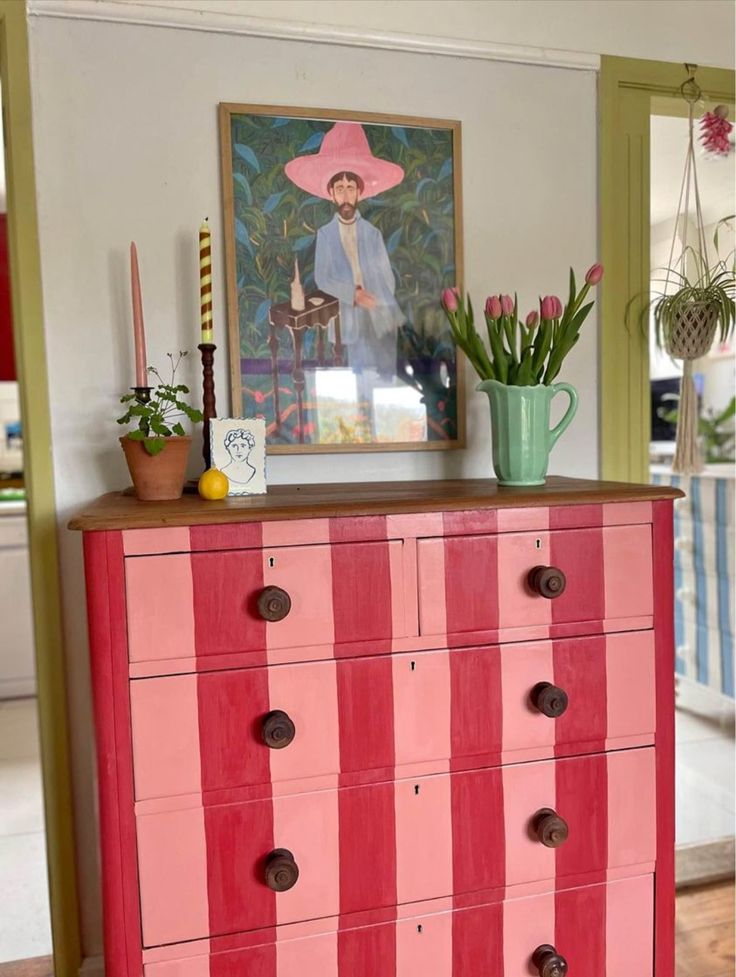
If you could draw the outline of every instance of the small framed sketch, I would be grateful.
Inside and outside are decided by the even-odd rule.
[[[229,479],[229,496],[239,496],[266,493],[265,455],[266,432],[264,419],[223,418],[213,418],[210,422],[210,441],[212,466],[222,471]]]

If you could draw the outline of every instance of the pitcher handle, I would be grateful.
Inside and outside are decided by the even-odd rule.
[[[551,385],[552,395],[552,400],[558,393],[563,392],[567,394],[570,402],[567,411],[555,427],[549,431],[548,436],[549,450],[553,447],[561,435],[567,428],[575,415],[578,404],[578,395],[573,385],[563,382]]]

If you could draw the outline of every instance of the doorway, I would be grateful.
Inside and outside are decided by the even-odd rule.
[[[3,881],[5,911],[0,916],[0,964],[35,957],[49,957],[52,951],[42,785],[27,519],[27,504],[23,472],[23,446],[19,388],[14,354],[7,227],[7,200],[4,159],[0,156],[0,877]]]
[[[77,977],[81,960],[74,849],[64,659],[63,654],[54,485],[50,446],[51,434],[48,400],[33,153],[26,5],[12,0],[0,0],[0,89],[4,134],[4,167],[6,180],[8,260],[11,287],[13,348],[23,438],[22,487],[27,501],[27,545],[30,570],[37,720],[32,715],[14,716],[14,739],[23,740],[30,728],[38,729],[47,873],[46,895],[53,946],[53,973],[58,977]],[[37,772],[38,760],[26,757]],[[37,807],[34,821],[25,823],[38,827]],[[18,900],[10,893],[10,907]]]
[[[653,279],[658,279],[669,258],[687,144],[687,108],[680,89],[687,76],[684,65],[603,58],[601,75],[601,219],[602,259],[606,267],[601,344],[602,474],[613,479],[674,484],[685,491],[686,497],[675,502],[675,599],[677,702],[676,768],[677,812],[677,884],[688,885],[733,875],[734,775],[733,600],[734,468],[720,459],[701,476],[685,477],[670,473],[674,452],[672,414],[677,407],[681,366],[657,348],[646,303]],[[706,208],[706,233],[710,245],[718,220],[734,213],[734,155],[727,160],[698,160],[698,171]],[[696,363],[701,409],[722,412],[734,394],[734,350],[716,344],[709,355]],[[704,98],[696,117],[715,105],[734,102],[734,72],[715,69],[697,69],[697,80]],[[719,249],[724,257],[733,249],[732,228],[721,227]]]

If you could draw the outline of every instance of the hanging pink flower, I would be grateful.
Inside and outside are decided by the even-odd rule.
[[[728,108],[724,105],[719,105],[711,112],[706,112],[700,122],[701,135],[700,139],[706,152],[713,153],[717,155],[727,155],[732,151],[733,147],[729,137],[734,127],[732,123],[727,120]]]
[[[536,310],[532,310],[527,316],[525,322],[527,328],[532,329],[536,327],[538,323],[539,319],[539,315]]]

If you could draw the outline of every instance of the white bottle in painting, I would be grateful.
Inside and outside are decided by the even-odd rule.
[[[298,263],[298,259],[295,258],[295,275],[291,285],[291,309],[300,312],[305,310],[305,293],[300,279]]]

